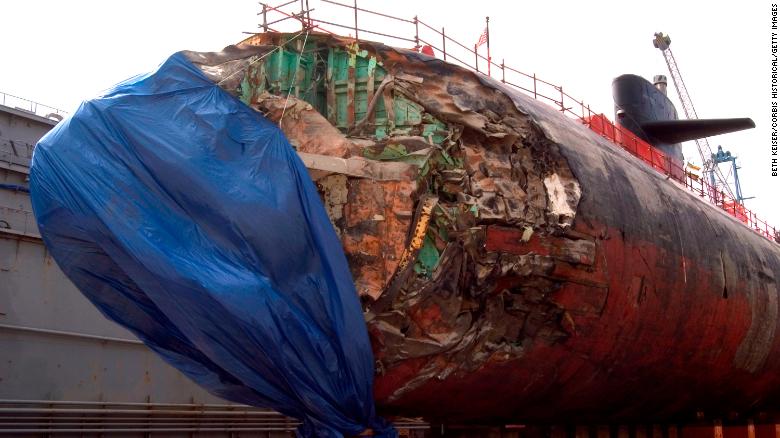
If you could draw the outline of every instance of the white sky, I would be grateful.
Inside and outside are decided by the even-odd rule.
[[[412,19],[415,14],[434,27],[446,26],[446,34],[468,45],[475,43],[484,26],[484,16],[491,16],[491,49],[494,60],[506,59],[506,64],[564,86],[564,90],[612,118],[611,80],[622,73],[634,73],[650,79],[656,74],[669,75],[662,54],[651,45],[654,32],[662,31],[672,36],[671,46],[700,118],[751,117],[756,123],[757,129],[710,138],[713,150],[720,144],[740,158],[742,188],[746,196],[757,196],[745,204],[775,225],[780,226],[779,177],[771,177],[769,166],[770,156],[770,1],[683,1],[653,2],[609,1],[600,2],[502,1],[493,0],[469,1],[358,0],[359,6]],[[241,32],[257,30],[259,6],[254,0],[189,1],[177,0],[93,1],[29,0],[0,2],[0,90],[72,112],[81,101],[134,74],[149,71],[175,51],[184,49],[204,51],[218,50],[247,36]],[[310,0],[314,16],[330,21],[351,22],[351,16],[317,0]],[[370,16],[360,14],[361,27],[381,28],[383,32],[413,36],[413,27],[405,23],[374,25]],[[699,159],[693,142],[685,147],[686,159]],[[670,94],[682,118],[683,114],[670,78]],[[396,41],[399,46],[413,45]]]

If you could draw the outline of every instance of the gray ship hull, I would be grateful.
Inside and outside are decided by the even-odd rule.
[[[57,122],[24,110],[0,105],[0,436],[55,436],[77,434],[81,436],[147,436],[151,433],[161,437],[187,436],[210,437],[290,436],[297,423],[275,412],[228,403],[207,393],[161,359],[129,332],[102,316],[61,272],[41,240],[32,212],[27,185],[30,161],[34,145]]]

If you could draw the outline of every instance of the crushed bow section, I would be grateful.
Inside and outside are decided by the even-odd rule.
[[[414,52],[316,34],[304,38],[283,34],[262,34],[247,39],[240,48],[220,54],[194,54],[190,56],[215,82],[279,124],[309,169],[344,248],[363,304],[380,374],[410,359],[422,364],[415,376],[386,396],[389,403],[432,378],[445,379],[451,374],[472,372],[490,361],[508,361],[521,356],[530,342],[558,343],[576,330],[566,310],[552,298],[564,280],[591,285],[597,261],[595,240],[571,230],[581,195],[580,186],[556,144],[511,101],[510,90],[486,84],[472,72]]]

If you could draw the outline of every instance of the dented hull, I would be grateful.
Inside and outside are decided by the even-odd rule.
[[[447,420],[489,422],[617,421],[691,419],[701,412],[707,415],[774,413],[780,405],[780,352],[776,276],[780,269],[780,248],[722,212],[700,200],[584,126],[498,82],[431,57],[382,45],[318,35],[309,35],[306,45],[287,34],[264,34],[249,38],[237,49],[217,54],[190,54],[191,58],[226,89],[278,122],[309,167],[347,255],[363,304],[376,359],[375,396],[385,412]],[[300,54],[305,62],[274,62],[272,52]]]

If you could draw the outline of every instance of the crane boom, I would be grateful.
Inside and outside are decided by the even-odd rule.
[[[670,37],[663,33],[659,32],[654,34],[655,37],[653,41],[654,46],[662,52],[683,108],[686,118],[691,119],[698,119],[698,116],[670,47],[671,41]],[[727,193],[732,199],[736,199],[726,179],[723,175],[713,159],[714,155],[706,137],[695,140],[703,165],[703,172],[705,176],[709,173],[717,180],[717,184],[719,188]]]

